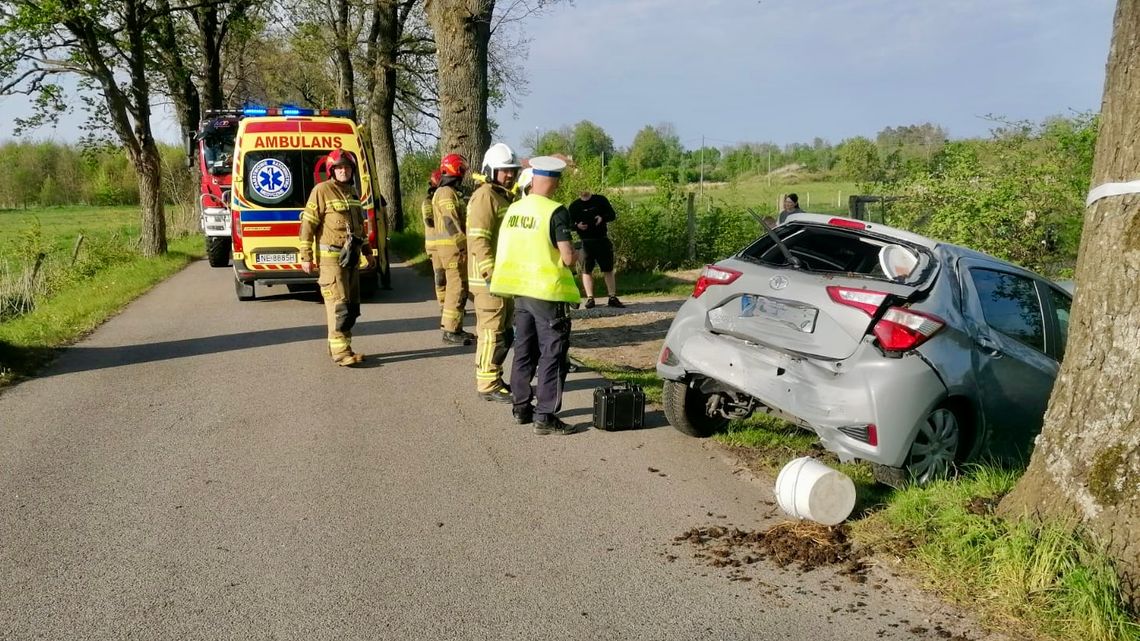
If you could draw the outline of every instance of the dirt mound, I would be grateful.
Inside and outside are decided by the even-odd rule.
[[[839,566],[839,572],[860,583],[865,582],[866,568],[859,553],[853,549],[845,526],[829,527],[807,522],[783,522],[761,532],[715,526],[693,528],[674,538],[674,545],[691,544],[697,548],[694,557],[713,567],[728,567],[737,568],[767,559],[782,567],[794,564],[802,571],[809,571],[824,566]]]

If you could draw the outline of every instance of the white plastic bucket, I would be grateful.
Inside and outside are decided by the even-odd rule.
[[[850,515],[855,505],[856,493],[853,481],[846,475],[810,457],[801,457],[790,462],[782,468],[777,478],[775,492],[779,506],[792,517],[811,520],[829,526],[841,523]]]

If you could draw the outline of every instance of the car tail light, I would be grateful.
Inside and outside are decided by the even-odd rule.
[[[369,209],[365,218],[365,234],[371,247],[377,247],[376,238],[376,223],[375,225],[376,216],[375,209]]]
[[[829,225],[853,229],[862,230],[866,230],[866,225],[859,221],[851,219],[835,217],[837,218],[831,218],[828,223]]]
[[[925,342],[945,325],[944,321],[934,316],[898,307],[891,307],[874,326],[873,333],[878,340],[880,347],[887,351],[905,351],[913,349]]]
[[[742,273],[735,270],[711,265],[707,265],[701,273],[693,290],[692,297],[697,298],[701,296],[709,286],[717,286],[730,284],[740,277]]]
[[[878,442],[877,433],[877,428],[875,424],[845,425],[837,428],[840,432],[854,439],[868,444],[872,446],[877,446]]]
[[[231,225],[232,251],[237,252],[243,251],[242,228],[241,230],[240,211],[233,208],[231,211]]]
[[[828,286],[826,289],[829,295],[834,302],[859,309],[870,316],[874,316],[887,297],[886,293],[870,290],[833,286]]]
[[[660,363],[665,365],[674,366],[678,364],[678,359],[667,346],[662,349],[659,360]]]

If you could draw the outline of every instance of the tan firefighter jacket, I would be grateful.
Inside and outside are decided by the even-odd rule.
[[[429,247],[439,251],[442,256],[449,256],[466,251],[465,216],[465,208],[459,192],[450,186],[439,186],[432,199],[432,203],[434,223],[434,233],[431,239],[425,238]]]
[[[511,193],[500,185],[488,182],[480,185],[471,196],[467,209],[468,278],[470,288],[488,289],[495,264],[495,250],[498,237],[498,230],[506,210],[514,200]]]
[[[357,238],[364,238],[364,220],[360,198],[352,186],[342,186],[332,178],[320,183],[314,188],[302,213],[300,236],[300,262],[313,262],[313,240],[317,242],[317,258],[337,258],[350,233]],[[371,256],[372,250],[368,243],[363,242],[360,251],[363,256]]]

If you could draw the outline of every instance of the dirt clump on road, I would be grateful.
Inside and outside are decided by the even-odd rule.
[[[784,567],[795,564],[801,571],[810,571],[820,567],[833,566],[843,575],[858,583],[865,582],[867,569],[860,552],[854,549],[845,526],[828,527],[808,522],[782,522],[762,531],[748,531],[718,526],[695,527],[674,538],[674,545],[690,544],[697,548],[694,557],[710,566],[738,568],[766,559]]]

